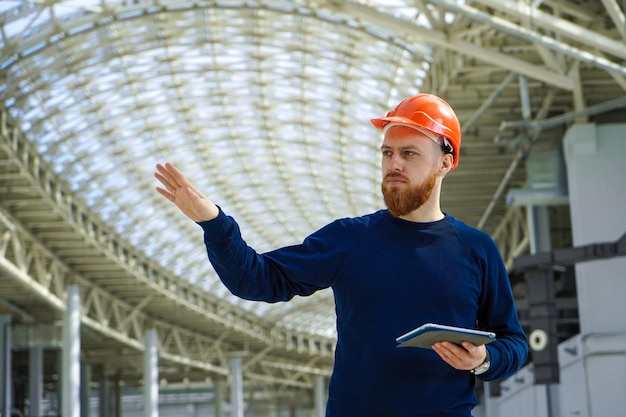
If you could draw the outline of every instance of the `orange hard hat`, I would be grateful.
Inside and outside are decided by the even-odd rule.
[[[421,93],[406,99],[399,103],[395,109],[387,113],[386,117],[371,119],[372,124],[378,129],[382,129],[391,124],[398,124],[423,129],[436,135],[443,137],[449,141],[451,145],[454,160],[452,169],[456,168],[458,164],[461,141],[462,134],[459,121],[455,113],[449,104],[439,97],[431,94]]]

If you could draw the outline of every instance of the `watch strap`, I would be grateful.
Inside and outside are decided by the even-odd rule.
[[[475,375],[480,375],[484,373],[489,370],[490,366],[490,355],[488,350],[486,350],[486,356],[484,361],[479,365],[475,368],[471,370],[471,373]]]

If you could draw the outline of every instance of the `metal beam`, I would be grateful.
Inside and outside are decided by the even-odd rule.
[[[521,128],[526,127],[532,131],[540,131],[567,123],[581,117],[593,116],[626,107],[626,95],[618,98],[587,107],[581,110],[566,113],[543,120],[535,120],[529,123],[522,121],[503,121],[500,126],[500,130]]]
[[[621,9],[616,0],[601,0],[603,4],[607,11],[608,16],[610,16],[622,38],[622,39],[626,40],[626,21],[623,9]],[[624,48],[624,46],[621,47]]]
[[[514,270],[521,273],[531,269],[542,268],[548,268],[570,266],[580,263],[594,261],[601,259],[608,259],[616,257],[626,256],[626,232],[620,238],[615,241],[603,242],[595,243],[568,248],[548,251],[544,251],[519,257],[514,262]]]
[[[591,64],[596,67],[622,75],[626,75],[626,67],[595,54],[569,45],[531,30],[522,27],[504,19],[486,13],[466,5],[460,5],[452,0],[428,0],[429,3],[436,5],[452,12],[461,14],[475,21],[487,24],[491,27],[495,29],[516,37],[535,43],[539,43],[543,44],[549,48],[575,59]],[[519,72],[532,78],[538,78],[520,71]]]
[[[561,18],[551,15],[529,5],[525,2],[514,1],[510,0],[474,0],[473,3],[478,3],[503,12],[518,19],[532,19],[533,26],[540,26],[541,29],[558,34],[586,45],[593,49],[626,59],[626,44],[613,39]],[[606,7],[609,15],[613,18],[617,26],[622,28],[621,35],[624,36],[623,30],[624,26],[624,16],[614,0],[602,0]],[[621,13],[621,25],[617,24]]]
[[[395,31],[399,31],[418,38],[423,41],[436,47],[441,47],[458,53],[462,55],[472,57],[506,70],[523,74],[532,79],[539,80],[543,82],[569,91],[575,88],[572,80],[560,74],[513,57],[463,40],[450,38],[446,33],[415,25],[412,22],[381,13],[369,7],[353,3],[331,1],[337,10],[348,12],[352,15],[366,20],[378,25],[382,25]],[[622,69],[626,75],[626,68]]]

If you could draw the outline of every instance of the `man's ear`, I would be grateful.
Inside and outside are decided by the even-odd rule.
[[[448,153],[443,155],[442,161],[440,169],[440,173],[444,176],[449,172],[451,171],[454,164],[454,157],[452,154]]]

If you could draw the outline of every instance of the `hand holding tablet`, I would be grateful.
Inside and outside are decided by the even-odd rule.
[[[449,341],[459,345],[464,341],[479,345],[490,343],[496,340],[496,333],[472,329],[437,324],[431,323],[427,323],[395,339],[398,343],[397,347],[414,347],[431,348],[432,344],[442,341]]]

